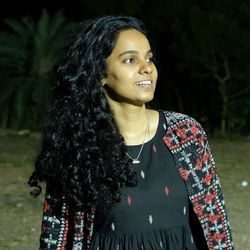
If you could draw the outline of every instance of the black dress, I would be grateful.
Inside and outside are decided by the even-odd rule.
[[[141,163],[133,165],[138,174],[139,184],[135,187],[127,187],[123,188],[122,193],[121,202],[104,214],[100,213],[96,213],[96,220],[93,241],[91,245],[91,249],[98,250],[109,250],[113,249],[126,250],[146,249],[147,250],[156,249],[184,250],[184,249],[193,250],[197,249],[193,240],[189,224],[189,204],[187,191],[185,185],[178,172],[172,155],[164,143],[162,139],[165,133],[166,125],[166,121],[163,113],[159,111],[160,114],[159,123],[156,134],[150,141],[145,144],[139,159]],[[141,144],[134,146],[128,146],[128,151],[131,156],[135,158],[138,154]]]

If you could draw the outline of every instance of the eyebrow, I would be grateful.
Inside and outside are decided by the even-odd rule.
[[[127,54],[138,54],[138,51],[134,50],[130,50],[123,52],[121,54],[120,53],[118,57],[120,57]],[[146,54],[148,55],[149,53],[153,53],[151,49],[149,50],[148,50]]]

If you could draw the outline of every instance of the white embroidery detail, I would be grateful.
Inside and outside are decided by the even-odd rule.
[[[160,246],[162,249],[163,246],[162,241],[160,241]]]
[[[194,243],[194,240],[192,234],[191,237],[191,242]]]
[[[142,170],[141,172],[141,176],[144,180],[145,178],[145,174]]]
[[[78,244],[74,244],[74,247],[73,245],[72,250],[75,250],[82,249],[82,243],[76,243]]]
[[[164,130],[166,130],[166,124],[164,122],[163,125]]]
[[[115,231],[115,226],[113,222],[111,225],[112,230]]]
[[[184,215],[186,215],[186,206],[184,206],[183,211]]]
[[[150,224],[154,223],[153,222],[153,218],[151,214],[150,213],[149,220]]]

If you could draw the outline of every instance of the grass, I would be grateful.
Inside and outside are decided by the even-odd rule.
[[[39,139],[32,137],[10,136],[5,137],[0,137],[0,164],[1,174],[0,179],[1,187],[0,191],[1,197],[1,206],[0,211],[2,216],[0,234],[0,249],[21,249],[25,250],[34,249],[38,249],[38,237],[40,230],[40,226],[43,197],[42,196],[37,199],[32,198],[29,194],[30,189],[26,183],[33,167],[33,160],[36,154],[36,151],[39,147]]]
[[[43,203],[43,194],[36,199],[32,198],[29,194],[30,189],[26,183],[28,178],[32,171],[35,157],[39,148],[40,139],[38,135],[32,133],[29,137],[14,135],[10,135],[0,136],[0,167],[1,171],[0,180],[1,187],[0,192],[1,197],[0,200],[1,225],[0,234],[0,249],[6,250],[10,249],[29,250],[38,249],[38,244]],[[250,233],[249,213],[248,209],[250,206],[250,195],[249,185],[243,188],[241,184],[244,180],[249,182],[250,172],[250,139],[238,139],[234,141],[224,140],[210,140],[210,145],[215,158],[218,172],[223,187],[226,204],[227,209],[233,232],[233,236],[236,250],[244,250],[249,249],[250,241],[248,237]]]

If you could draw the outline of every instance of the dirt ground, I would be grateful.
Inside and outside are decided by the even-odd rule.
[[[30,189],[26,183],[29,176],[33,168],[34,158],[38,150],[40,138],[38,134],[32,134],[28,136],[8,135],[4,135],[0,133],[0,183],[1,187],[0,192],[0,210],[1,218],[0,241],[0,249],[7,250],[31,250],[38,249],[38,244],[43,202],[43,194],[36,198],[32,198],[29,194]],[[250,139],[244,138],[232,141],[226,140],[210,140],[210,145],[215,158],[217,168],[224,192],[227,210],[233,233],[233,237],[235,244],[235,249],[240,250],[246,250],[250,249],[250,223],[249,219],[250,195]]]

